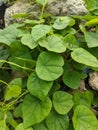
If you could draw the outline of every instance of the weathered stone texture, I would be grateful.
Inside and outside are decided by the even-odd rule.
[[[82,15],[86,13],[87,13],[87,11],[82,0],[49,0],[49,1],[46,7],[45,12],[45,13],[49,13],[56,16],[61,15],[74,15],[72,14],[78,15]],[[39,13],[40,15],[41,10],[40,6],[36,5],[37,4],[29,5],[30,4],[23,2],[19,2],[18,0],[18,2],[13,5],[14,6],[9,7],[6,11],[5,20],[6,20],[6,24],[8,25],[14,22],[16,20],[13,20],[12,16],[15,14],[21,13],[25,13],[29,12],[32,13],[33,18],[34,17],[38,17]],[[19,23],[19,20],[18,21]]]
[[[93,89],[97,91],[98,91],[98,72],[94,71],[94,72],[89,73],[89,86]]]

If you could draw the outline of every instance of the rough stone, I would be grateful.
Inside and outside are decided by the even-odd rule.
[[[73,14],[78,15],[82,15],[88,12],[87,11],[87,10],[84,5],[83,0],[49,0],[48,5],[46,10],[48,10],[48,12],[54,15],[72,15]]]
[[[64,16],[65,15],[82,15],[87,13],[87,9],[86,9],[84,4],[82,0],[49,0],[49,1],[45,9],[45,13],[49,13],[56,16],[60,15]],[[15,20],[11,17],[15,14],[26,13],[31,13],[33,18],[38,17],[41,11],[41,10],[40,6],[36,5],[37,4],[30,5],[28,6],[29,3],[24,2],[20,1],[19,3],[19,1],[17,2],[6,10],[5,18],[6,24],[7,25],[8,25],[16,21],[17,23],[17,20]],[[19,23],[19,20],[18,21]]]
[[[94,71],[95,72],[90,72],[89,75],[89,86],[94,90],[98,91],[98,72]]]
[[[26,7],[26,3],[18,2],[17,2],[11,6],[10,7],[6,9],[5,18],[5,22],[6,26],[7,26],[15,22],[21,22],[21,19],[20,18],[16,20],[16,19],[13,18],[13,15],[17,14],[26,13],[26,9],[25,11]]]
[[[82,93],[83,92],[87,90],[85,84],[84,80],[81,80],[80,83],[79,89]]]

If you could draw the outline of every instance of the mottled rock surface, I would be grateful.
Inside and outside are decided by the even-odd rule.
[[[49,13],[56,16],[60,15],[64,16],[65,15],[75,14],[76,15],[82,15],[87,13],[87,11],[82,0],[49,0],[49,1],[45,9],[45,13]],[[6,10],[5,18],[6,24],[7,25],[11,24],[12,23],[16,21],[14,20],[13,20],[12,16],[15,14],[23,13],[27,13],[27,12],[31,13],[33,17],[38,17],[41,11],[41,7],[35,4],[31,5],[28,3],[19,1],[13,5]],[[18,21],[19,23],[19,20]]]
[[[93,89],[97,91],[98,91],[98,72],[94,71],[94,72],[89,73],[89,86]]]
[[[84,80],[81,80],[79,88],[80,91],[82,92],[87,90],[85,84]]]
[[[82,0],[49,0],[48,5],[46,10],[48,10],[51,14],[56,15],[70,15],[71,14],[82,15],[86,13],[87,13],[87,11]]]

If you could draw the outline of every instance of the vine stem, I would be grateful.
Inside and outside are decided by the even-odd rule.
[[[1,63],[7,63],[18,67],[26,70],[34,71],[35,70],[25,67],[23,67],[15,63],[4,60],[0,60]]]
[[[40,22],[41,24],[41,20],[43,19],[43,16],[46,4],[46,0],[45,1],[45,3],[43,4],[41,13],[40,18]]]
[[[8,111],[9,109],[12,105],[13,105],[23,96],[29,93],[30,92],[26,91],[23,93],[18,97],[17,96],[17,100],[16,98],[15,100],[11,102],[6,105]]]
[[[8,85],[5,81],[1,80],[0,81],[0,82],[4,84],[9,87],[9,83]]]

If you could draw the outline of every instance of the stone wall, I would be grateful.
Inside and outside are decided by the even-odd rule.
[[[82,15],[87,13],[87,9],[86,9],[84,4],[82,0],[49,0],[49,1],[45,9],[45,13],[49,13],[56,16],[61,15],[74,15],[72,14],[77,15]],[[19,1],[17,2],[13,5],[9,7],[6,11],[5,17],[6,25],[8,25],[16,21],[17,21],[17,20],[15,20],[11,17],[15,14],[24,13],[29,13],[27,12],[31,13],[33,18],[34,18],[38,17],[41,11],[41,7],[35,4],[30,5],[28,2],[25,2]],[[20,20],[18,19],[18,23],[20,21],[22,20],[20,18]]]

